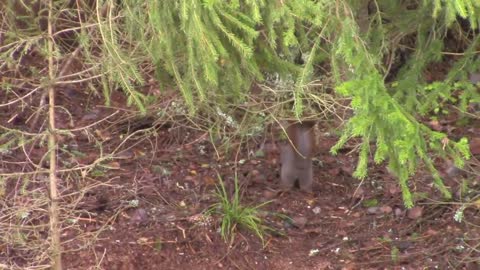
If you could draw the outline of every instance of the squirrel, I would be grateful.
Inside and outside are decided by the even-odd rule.
[[[280,184],[283,189],[289,189],[293,188],[298,179],[299,186],[300,190],[311,193],[312,191],[313,177],[312,158],[315,148],[314,129],[315,121],[305,121],[301,122],[289,123],[286,129],[289,141],[280,146],[280,151],[281,163]]]

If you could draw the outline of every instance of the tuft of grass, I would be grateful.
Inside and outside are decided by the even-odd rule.
[[[395,265],[398,264],[399,260],[399,256],[400,252],[398,248],[394,246],[393,246],[391,250],[391,259],[392,261]]]
[[[216,212],[221,216],[221,221],[220,232],[222,237],[225,241],[230,243],[233,241],[237,227],[243,228],[252,232],[259,237],[264,245],[264,236],[266,230],[273,230],[262,223],[262,219],[259,215],[260,208],[271,202],[269,201],[253,206],[243,205],[241,201],[240,190],[238,183],[238,179],[236,174],[234,180],[234,192],[230,198],[225,188],[225,184],[219,174],[219,183],[216,187],[215,195],[219,201],[215,203],[207,210],[207,215]]]

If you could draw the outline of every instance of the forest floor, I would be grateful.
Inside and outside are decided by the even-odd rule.
[[[425,170],[421,170],[411,178],[410,186],[415,198],[415,207],[409,210],[404,207],[401,191],[395,178],[382,166],[373,166],[364,181],[351,177],[357,161],[354,147],[348,147],[335,157],[328,151],[338,138],[323,127],[319,153],[315,158],[315,181],[313,194],[305,194],[299,191],[277,192],[279,166],[276,154],[256,155],[241,146],[237,155],[219,157],[206,134],[166,123],[143,122],[132,119],[124,121],[127,111],[121,92],[113,92],[112,107],[105,107],[100,99],[85,96],[79,92],[63,92],[56,101],[70,112],[70,116],[58,111],[58,128],[82,127],[98,122],[89,132],[79,131],[72,137],[60,137],[60,144],[63,150],[59,157],[60,167],[88,165],[108,153],[115,153],[113,158],[105,160],[86,175],[77,174],[66,183],[63,192],[79,191],[82,195],[76,197],[77,225],[71,228],[65,222],[62,235],[65,251],[63,261],[65,269],[261,269],[480,269],[480,217],[478,207],[464,208],[462,222],[455,221],[454,217],[459,210],[465,193],[458,190],[479,190],[480,180],[479,176],[456,170],[440,159],[437,164],[454,196],[454,200],[446,201],[432,184],[432,176]],[[263,243],[254,233],[239,227],[233,241],[226,243],[219,233],[219,215],[205,216],[204,212],[213,204],[218,201],[214,194],[219,174],[223,180],[227,190],[232,193],[235,173],[241,186],[242,203],[253,206],[269,201],[260,211],[261,219],[275,231],[265,234]],[[479,127],[472,122],[469,128],[455,126],[455,115],[450,119],[433,122],[434,127],[457,137],[478,134]],[[38,148],[29,153],[33,161],[41,156],[45,149]],[[268,150],[274,142],[268,141],[251,148]],[[61,202],[71,203],[72,198],[66,196]],[[9,115],[3,114],[1,122],[10,119]],[[112,114],[108,121],[101,121]]]

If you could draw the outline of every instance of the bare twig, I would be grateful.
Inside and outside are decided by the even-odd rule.
[[[62,270],[61,253],[60,231],[59,220],[59,214],[58,199],[59,197],[57,187],[56,164],[56,151],[57,145],[55,133],[55,92],[54,86],[51,84],[47,87],[49,99],[49,137],[48,144],[50,160],[49,182],[50,194],[50,209],[49,207],[50,223],[51,249],[53,260],[52,270]],[[50,38],[47,41],[49,55],[48,60],[49,78],[50,82],[53,81],[55,76],[54,69],[53,33],[53,25],[52,27],[53,19],[52,15],[53,5],[53,0],[49,0],[48,19],[48,34]]]

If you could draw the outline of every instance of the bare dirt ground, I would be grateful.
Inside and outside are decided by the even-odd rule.
[[[348,147],[339,156],[331,156],[328,151],[338,138],[323,132],[319,153],[316,157],[314,194],[309,195],[296,191],[281,194],[275,191],[279,170],[278,157],[273,154],[262,156],[254,155],[241,147],[236,163],[235,156],[218,156],[205,134],[168,123],[160,123],[146,133],[141,129],[152,128],[152,121],[121,121],[128,111],[122,108],[124,101],[120,93],[114,93],[112,108],[105,107],[102,100],[87,97],[79,91],[59,94],[58,103],[72,113],[70,119],[60,111],[57,119],[60,128],[83,127],[101,120],[118,110],[114,116],[92,127],[89,133],[81,131],[75,132],[75,137],[60,137],[62,151],[59,159],[60,167],[79,166],[93,162],[103,154],[117,150],[115,158],[104,160],[104,166],[88,171],[88,178],[79,174],[64,185],[64,194],[87,187],[89,191],[76,198],[76,227],[70,229],[66,220],[62,237],[65,250],[63,260],[65,269],[373,269],[479,269],[480,253],[478,249],[480,218],[477,207],[466,207],[462,222],[455,222],[454,215],[461,205],[453,202],[447,203],[433,186],[431,176],[423,171],[412,177],[411,188],[416,200],[416,207],[408,211],[404,206],[396,180],[381,166],[372,167],[367,178],[363,182],[351,177],[356,163],[355,153]],[[218,182],[217,172],[225,182],[228,191],[232,191],[235,170],[241,185],[243,203],[255,205],[267,201],[272,201],[261,210],[262,220],[276,231],[266,234],[264,244],[252,233],[240,228],[231,243],[227,243],[220,237],[218,216],[206,217],[201,214],[217,201],[213,193]],[[459,189],[461,178],[469,179],[468,185],[478,191],[479,178],[452,171],[448,164],[439,163],[448,185],[454,193]],[[452,121],[434,123],[436,127],[461,135],[473,136],[479,127],[472,122],[468,129],[462,127],[450,129]],[[29,153],[33,161],[46,150],[40,147]],[[11,111],[3,110],[1,116],[4,123],[13,116]],[[23,122],[19,120],[7,122],[12,126],[23,126]],[[1,159],[14,160],[22,156],[13,154]],[[12,194],[14,187],[8,185],[7,197]],[[63,198],[64,203],[72,203],[72,197]],[[10,252],[1,256],[15,256],[15,252]],[[120,144],[128,135],[130,140]],[[3,168],[8,169],[9,164],[3,163]],[[457,195],[455,201],[462,200]]]

